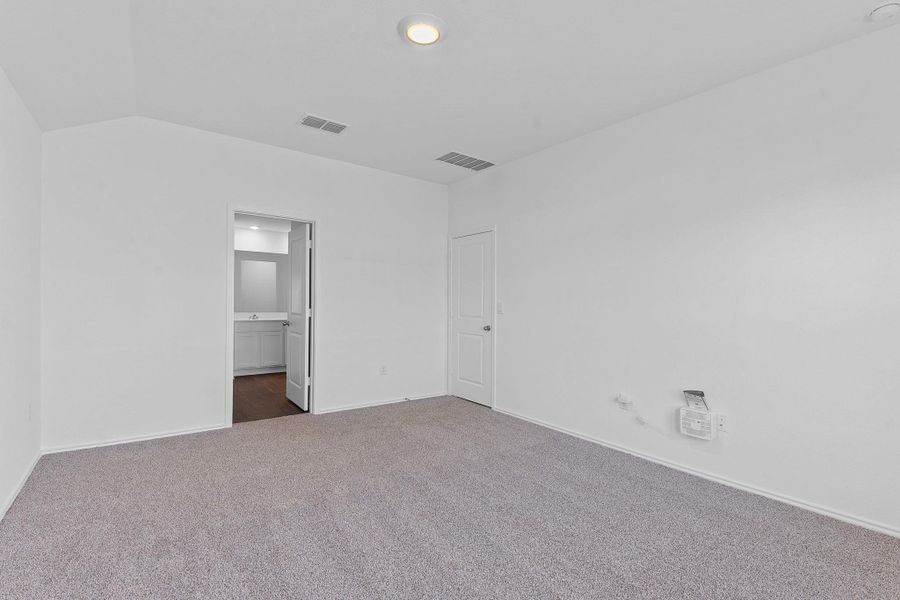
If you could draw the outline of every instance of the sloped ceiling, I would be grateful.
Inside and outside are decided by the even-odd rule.
[[[720,0],[563,0],[545,2],[454,0],[338,2],[331,0],[1,0],[0,9],[0,63],[45,131],[137,114],[444,183],[472,175],[470,171],[433,160],[452,150],[499,164],[684,97],[866,33],[880,27],[865,20],[874,3],[858,0],[761,0],[734,3]],[[400,39],[396,27],[401,17],[422,11],[439,15],[448,25],[446,38],[435,47],[413,47]],[[297,118],[308,112],[350,125],[338,136],[295,125]]]

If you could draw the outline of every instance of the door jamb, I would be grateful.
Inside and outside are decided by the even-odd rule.
[[[311,345],[309,405],[309,414],[317,414],[315,408],[315,399],[317,376],[318,341],[317,337],[318,303],[318,277],[317,262],[318,228],[315,220],[294,216],[278,215],[228,206],[227,211],[226,278],[226,345],[225,368],[226,386],[224,423],[226,427],[232,427],[233,421],[234,310],[234,219],[236,214],[242,214],[305,223],[310,226],[311,236],[310,278],[311,286],[310,295],[312,311],[312,318],[309,332]]]
[[[490,407],[493,411],[497,406],[496,388],[497,384],[497,352],[498,340],[497,309],[498,287],[497,283],[498,263],[498,255],[497,251],[498,241],[497,229],[496,224],[479,228],[452,233],[448,237],[447,274],[447,315],[446,376],[447,392],[449,396],[452,392],[451,382],[452,372],[452,289],[453,266],[452,243],[454,239],[472,236],[484,233],[492,233],[493,271],[491,278],[493,289],[493,304],[491,308],[492,345],[491,360],[491,398]]]

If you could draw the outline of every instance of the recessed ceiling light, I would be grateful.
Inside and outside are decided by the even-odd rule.
[[[251,224],[250,229],[254,230],[258,230],[260,229],[259,226],[253,225],[252,226]]]
[[[407,38],[414,43],[422,45],[429,45],[437,42],[440,38],[440,31],[433,25],[429,23],[414,23],[407,27],[406,34]]]
[[[882,22],[894,19],[900,16],[900,2],[891,2],[878,6],[869,13],[869,20],[875,22]]]
[[[398,25],[398,30],[401,36],[408,41],[414,44],[422,46],[432,45],[442,40],[446,34],[446,28],[441,20],[437,16],[426,14],[416,14],[403,18]]]

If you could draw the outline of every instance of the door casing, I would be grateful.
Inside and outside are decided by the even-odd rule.
[[[226,212],[226,321],[225,390],[224,415],[223,422],[225,427],[231,427],[233,423],[234,320],[234,220],[236,213],[306,223],[311,228],[312,242],[310,264],[311,299],[312,315],[309,334],[312,351],[310,362],[309,414],[317,414],[315,398],[318,369],[317,365],[318,347],[317,325],[318,287],[317,253],[318,231],[316,221],[302,216],[266,213],[262,213],[257,210],[228,206]]]

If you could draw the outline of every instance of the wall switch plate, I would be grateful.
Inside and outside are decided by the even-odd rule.
[[[382,365],[380,368],[380,375],[387,375],[388,369],[388,368],[386,365]]]
[[[504,307],[503,302],[498,301],[496,306],[496,310],[497,314],[504,314]]]
[[[728,432],[728,420],[727,415],[720,413],[716,413],[716,422],[717,430],[721,432]]]

